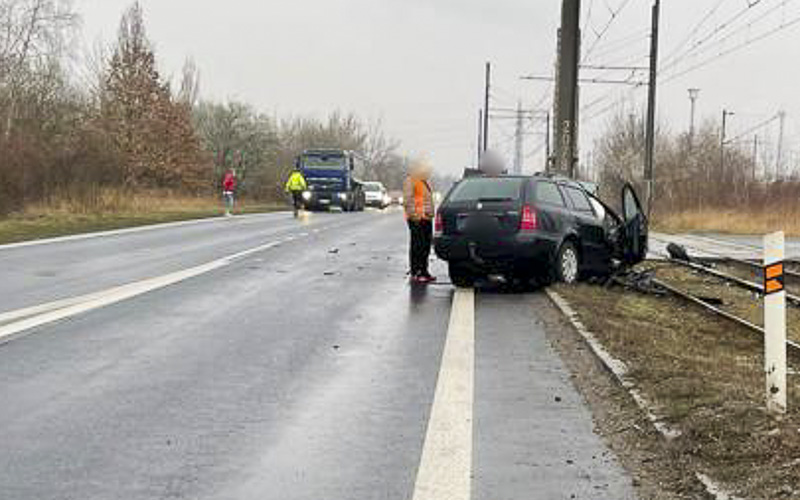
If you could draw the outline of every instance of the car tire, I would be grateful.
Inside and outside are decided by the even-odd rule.
[[[580,256],[576,245],[571,241],[566,241],[559,250],[556,258],[555,267],[555,275],[558,281],[567,284],[574,284],[579,280],[580,274]]]
[[[465,266],[459,263],[449,262],[449,275],[453,285],[459,288],[469,288],[473,287],[476,279],[475,275]]]

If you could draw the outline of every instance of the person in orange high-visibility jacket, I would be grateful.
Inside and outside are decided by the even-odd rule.
[[[433,193],[430,181],[432,170],[429,164],[422,161],[416,161],[411,166],[409,174],[404,183],[404,210],[410,233],[410,276],[413,281],[421,283],[430,283],[436,280],[429,272],[429,260],[433,236],[433,223],[435,216]]]

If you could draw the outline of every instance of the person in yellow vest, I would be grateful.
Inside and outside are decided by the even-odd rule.
[[[410,276],[412,281],[420,283],[430,283],[437,280],[429,272],[429,259],[432,245],[435,210],[433,196],[433,191],[430,180],[432,173],[432,167],[425,161],[415,161],[409,170],[409,174],[404,183],[404,210],[410,233]]]
[[[291,194],[293,200],[294,212],[295,217],[297,217],[302,206],[303,200],[302,196],[303,192],[307,190],[308,186],[306,179],[300,170],[295,169],[292,173],[287,181],[285,188],[286,192]]]

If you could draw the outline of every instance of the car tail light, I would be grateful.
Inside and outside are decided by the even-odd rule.
[[[523,207],[521,219],[520,224],[520,231],[533,231],[538,229],[538,218],[536,213],[534,209],[527,205]]]
[[[437,213],[435,218],[434,229],[434,234],[438,236],[439,235],[443,234],[444,228],[444,224],[443,219],[441,213]]]

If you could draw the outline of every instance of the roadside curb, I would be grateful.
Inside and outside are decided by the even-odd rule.
[[[644,397],[627,375],[628,369],[624,362],[613,357],[584,325],[567,301],[556,292],[548,288],[545,293],[570,322],[589,346],[596,357],[600,359],[606,369],[613,375],[616,380],[628,393],[640,409],[647,417],[659,433],[667,440],[672,440],[680,436],[681,432],[668,426],[653,411],[654,406]]]
[[[681,431],[670,427],[659,418],[654,412],[654,407],[641,393],[627,375],[628,369],[625,363],[613,357],[587,328],[572,307],[561,295],[547,287],[545,291],[551,301],[565,317],[588,345],[595,356],[621,387],[626,390],[639,409],[645,414],[654,427],[665,440],[670,441],[681,436]],[[708,494],[717,500],[743,500],[724,491],[718,484],[705,474],[696,471],[695,477],[703,486]]]

